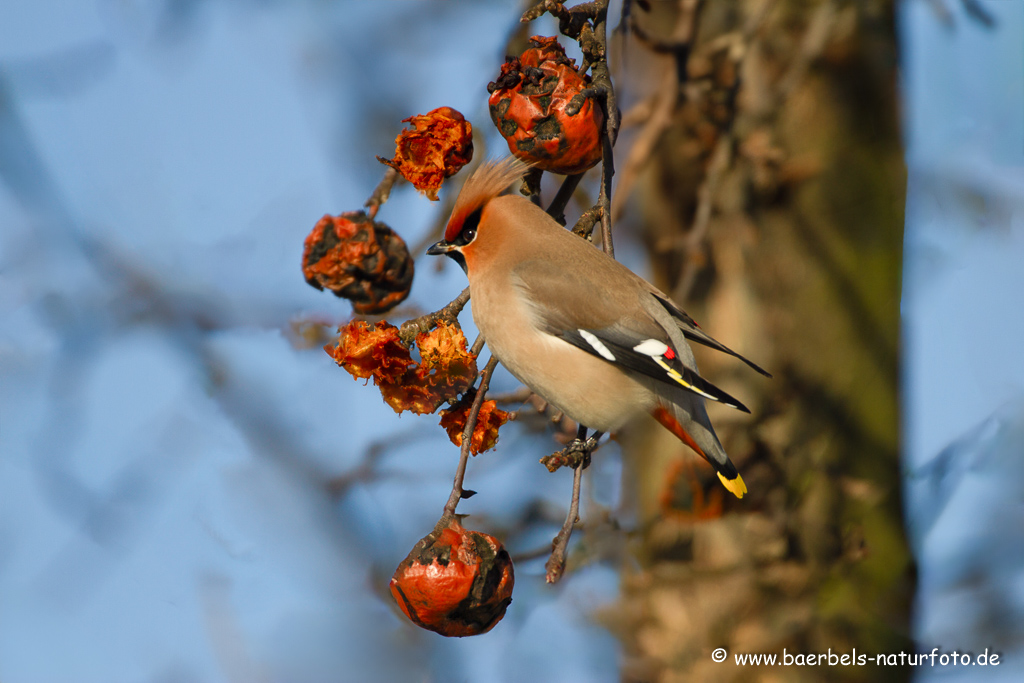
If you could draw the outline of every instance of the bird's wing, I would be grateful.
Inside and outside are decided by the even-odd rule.
[[[714,400],[748,413],[749,409],[738,400],[701,377],[697,372],[685,366],[667,338],[651,337],[637,334],[623,327],[613,326],[599,329],[559,329],[548,327],[545,331],[591,354],[602,358],[621,367],[652,378],[670,385],[680,386],[707,399]]]
[[[759,373],[771,379],[771,374],[753,362],[719,342],[703,331],[691,317],[660,292],[651,288],[654,296],[676,321],[678,326],[687,339],[730,355],[740,360]]]
[[[600,276],[600,293],[595,288],[598,283],[593,281],[593,271],[587,269],[588,263],[560,263],[548,260],[528,260],[514,267],[513,280],[537,316],[537,323],[543,331],[622,368],[673,386],[680,386],[700,396],[749,412],[741,402],[701,377],[694,368],[687,367],[665,329],[645,311],[638,297],[648,295],[644,288],[636,287],[638,278],[625,268],[602,269]],[[688,349],[681,356],[693,359]]]

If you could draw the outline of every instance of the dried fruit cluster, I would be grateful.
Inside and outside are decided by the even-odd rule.
[[[509,57],[501,69],[498,79],[488,85],[490,115],[514,156],[541,169],[561,174],[580,173],[594,166],[602,157],[601,135],[604,119],[600,106],[583,91],[590,86],[590,77],[580,74],[555,37],[533,36],[530,41],[531,45],[520,57]]]
[[[494,447],[497,442],[499,428],[509,420],[509,413],[498,408],[495,400],[484,400],[481,405],[470,443],[470,453],[475,455]],[[442,410],[440,425],[445,428],[451,441],[457,446],[461,446],[466,423],[477,392],[475,388],[466,392],[460,400],[448,409]]]
[[[436,529],[418,542],[396,570],[390,582],[391,593],[404,614],[415,624],[448,637],[462,637],[486,633],[502,619],[511,600],[514,583],[514,570],[509,554],[498,540],[488,534],[464,529],[457,519],[452,519],[448,524]]]
[[[477,376],[476,356],[468,351],[465,336],[457,326],[443,323],[428,332],[418,335],[416,341],[421,357],[419,364],[412,358],[409,351],[400,341],[398,328],[383,320],[373,325],[364,321],[356,320],[339,329],[340,335],[336,344],[323,347],[337,363],[356,378],[371,379],[379,389],[386,403],[397,412],[410,411],[419,414],[431,414],[444,402],[454,403],[459,395],[468,389]]]
[[[328,288],[340,297],[350,299],[354,310],[361,314],[382,314],[408,297],[414,274],[414,265],[405,242],[387,225],[373,220],[362,211],[343,213],[337,216],[325,215],[306,238],[303,256],[303,274],[310,285],[318,289]]]

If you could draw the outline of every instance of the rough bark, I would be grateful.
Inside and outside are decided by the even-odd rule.
[[[624,681],[905,679],[908,669],[875,666],[737,667],[733,653],[887,653],[909,650],[908,618],[915,580],[901,520],[897,359],[905,172],[898,128],[893,10],[889,2],[848,3],[749,0],[741,3],[652,3],[649,13],[632,8],[636,27],[618,83],[649,83],[650,106],[644,111],[644,94],[634,94],[639,125],[630,133],[628,108],[620,156],[629,158],[619,182],[636,181],[615,197],[624,218],[617,230],[635,229],[650,251],[655,279],[715,337],[775,373],[768,381],[727,356],[697,351],[702,374],[752,407],[753,416],[709,406],[718,434],[751,490],[743,500],[727,499],[712,472],[663,430],[641,426],[622,438],[639,511],[634,564],[625,563],[622,601],[605,617],[626,648]],[[697,22],[687,51],[667,49],[688,35],[678,30],[689,11]],[[666,83],[680,89],[657,123],[659,100]],[[630,152],[648,136],[655,141],[646,160]],[[712,662],[711,651],[722,646],[729,652],[725,663]]]

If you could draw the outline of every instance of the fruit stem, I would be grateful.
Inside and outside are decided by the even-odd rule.
[[[444,508],[444,512],[435,529],[447,527],[454,518],[456,508],[464,493],[463,484],[470,453],[470,447],[481,407],[484,401],[491,377],[497,365],[497,358],[492,356],[486,365],[482,373],[477,393],[471,406],[462,435],[460,458],[450,496]]]
[[[559,223],[564,226],[566,221],[564,212],[567,205],[583,177],[583,173],[566,176],[548,209],[547,213],[551,216]]]
[[[438,310],[407,321],[401,325],[399,335],[402,341],[407,347],[411,347],[417,336],[434,328],[438,323],[445,322],[451,324],[457,324],[459,315],[470,298],[470,290],[467,286],[458,296],[445,306]]]
[[[388,199],[391,191],[399,175],[398,171],[394,168],[389,167],[384,176],[364,205],[368,209],[367,213],[371,219],[375,218],[380,206],[384,204]]]

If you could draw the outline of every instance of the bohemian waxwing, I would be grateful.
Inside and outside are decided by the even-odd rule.
[[[500,194],[529,168],[511,157],[504,161],[485,163],[467,180],[457,200],[442,240],[428,248],[428,255],[446,254],[461,265],[469,280],[474,321],[495,356],[521,382],[579,424],[603,432],[613,432],[641,413],[648,413],[712,465],[725,487],[739,498],[748,490],[720,443],[705,410],[704,399],[716,400],[749,413],[740,402],[700,377],[687,339],[732,355],[767,377],[769,373],[707,335],[663,293],[590,243],[569,232],[526,197]]]

